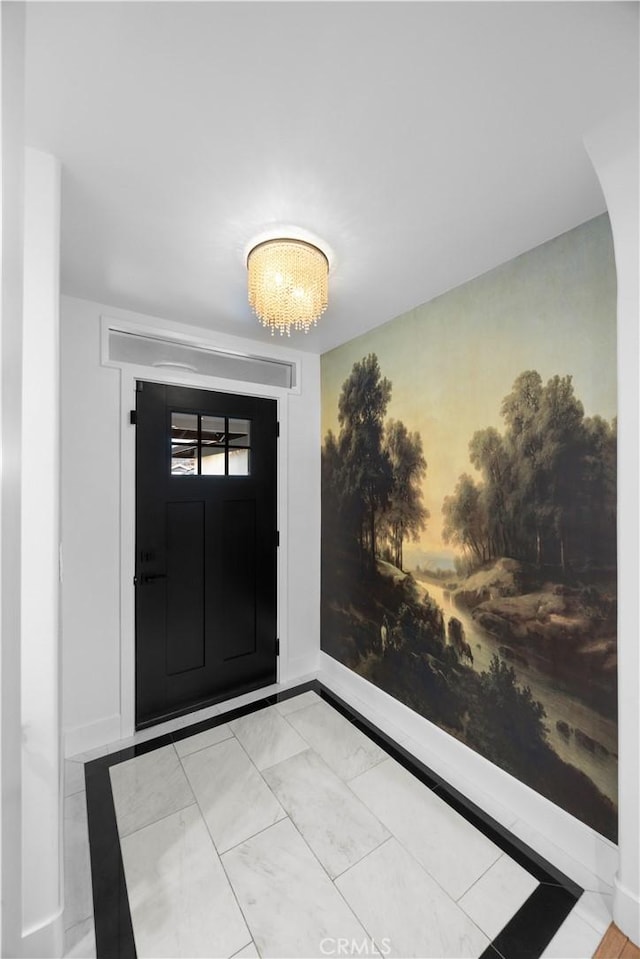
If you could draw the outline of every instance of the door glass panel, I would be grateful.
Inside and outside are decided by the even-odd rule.
[[[220,445],[224,446],[226,433],[225,418],[221,417],[207,416],[203,415],[201,418],[202,424],[201,428],[202,432],[202,445]]]
[[[249,449],[229,449],[228,464],[228,474],[237,476],[244,475],[249,475]]]
[[[198,470],[198,415],[172,412],[171,417],[171,475],[196,475]]]
[[[175,412],[171,412],[171,474],[175,476],[197,475],[220,476],[250,476],[250,453],[251,421],[247,419],[229,418],[204,414]]]
[[[229,446],[250,447],[250,431],[251,425],[250,420],[229,418]]]
[[[210,446],[208,447],[203,445],[202,449],[201,464],[201,475],[210,475],[225,476],[225,447],[216,447]]]

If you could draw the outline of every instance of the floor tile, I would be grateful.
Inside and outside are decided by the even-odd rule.
[[[366,933],[330,880],[292,823],[286,819],[223,855],[222,861],[253,935],[253,939],[261,956],[298,959],[302,957],[320,957],[327,954],[326,947],[340,938],[361,942],[367,939]]]
[[[177,919],[186,923],[185,952],[198,956],[197,940],[209,918],[203,904],[208,878],[188,865],[189,846],[202,855],[207,843],[237,907],[246,909],[239,935],[227,951],[213,951],[208,933],[204,954],[232,957],[345,955],[344,939],[350,955],[376,955],[370,936],[375,924],[384,948],[384,928],[393,930],[394,942],[390,954],[455,956],[536,956],[575,904],[575,889],[538,884],[514,922],[508,922],[489,947],[489,937],[526,893],[519,868],[441,799],[374,744],[325,699],[307,690],[299,695],[259,710],[260,728],[235,720],[194,735],[193,717],[185,718],[187,738],[136,757],[134,771],[118,762],[125,775],[114,772],[113,791],[108,766],[93,765],[88,786],[95,853],[109,868],[105,886],[102,868],[96,879],[98,929],[104,954],[135,954],[126,892],[120,902],[122,919],[107,930],[101,918],[115,911],[108,905],[121,877],[121,845],[133,850],[127,876],[146,855],[148,875],[142,866],[136,885],[140,910],[135,934],[163,937],[165,903],[176,900],[171,887],[175,871],[186,870],[198,887]],[[125,808],[133,793],[150,792],[155,818],[117,841],[111,797],[119,792]],[[570,917],[568,929],[582,943],[602,929],[610,906],[605,895],[587,894]],[[78,919],[67,935],[68,956],[95,956],[90,918]],[[188,805],[166,812],[166,800],[175,801],[175,772],[180,764]],[[182,944],[148,945],[152,955],[181,955]],[[577,952],[561,937],[549,946],[551,959],[564,950],[573,959]],[[197,840],[174,833],[189,833],[189,817],[199,822]],[[443,845],[454,872],[448,876],[441,860]],[[232,733],[231,722],[237,723],[247,749]],[[428,924],[426,946],[411,945],[421,935]],[[350,907],[339,889],[342,882],[354,901]],[[463,839],[449,835],[453,819]],[[353,892],[349,884],[357,873],[362,879]],[[198,797],[194,793],[184,767],[189,768]],[[210,840],[217,829],[221,850]],[[147,839],[167,832],[162,843]],[[247,751],[262,765],[261,775]],[[108,823],[100,822],[107,806]],[[154,753],[162,762],[148,762]],[[251,696],[263,699],[264,689]]]
[[[64,797],[72,795],[85,789],[84,764],[80,762],[65,760],[64,765]]]
[[[92,887],[85,791],[67,797],[64,801],[64,876],[65,894],[64,927],[68,929],[91,916],[93,912]]]
[[[311,689],[301,694],[281,701],[276,704],[276,708],[282,716],[286,716],[302,708],[316,704],[320,701],[320,697]]]
[[[252,942],[240,950],[239,952],[235,953],[232,959],[260,959],[259,955],[254,943]]]
[[[230,727],[258,769],[262,770],[308,748],[307,744],[281,715],[276,707],[268,707],[231,722]]]
[[[477,959],[489,944],[489,940],[415,860],[395,839],[390,839],[367,857],[336,880],[336,885],[384,955],[400,957],[432,957],[436,959]]]
[[[65,959],[95,959],[96,953],[95,931],[93,917],[90,917],[73,926],[65,931],[64,944],[64,955]]]
[[[169,957],[174,958],[231,956],[250,941],[250,935],[197,806],[189,806],[147,826],[124,838],[121,846],[138,959]]]
[[[369,810],[315,752],[307,750],[266,770],[263,775],[272,790],[330,876],[334,878],[361,859],[389,837],[389,833]]]
[[[364,802],[389,830],[455,900],[462,896],[483,873],[502,855],[501,850],[410,773],[392,759],[388,759],[349,783],[355,794]]]
[[[318,752],[329,766],[344,780],[349,780],[387,758],[387,754],[338,712],[324,701],[318,703],[290,714],[287,719],[307,742]]]
[[[572,913],[564,923],[544,951],[541,959],[588,959],[592,957],[602,937],[602,933],[596,930],[582,918]]]
[[[492,941],[538,886],[537,880],[510,858],[503,854],[458,901],[459,905]]]
[[[275,797],[236,739],[234,738],[184,757],[183,762],[184,768],[214,842],[219,852],[225,851],[283,818],[286,814]]]
[[[214,745],[227,739],[231,738],[233,734],[228,724],[223,724],[211,728],[195,735],[178,741],[174,743],[178,756],[183,757],[201,749]]]
[[[110,774],[119,833],[121,837],[195,802],[193,795],[174,747],[169,745],[110,767]]]

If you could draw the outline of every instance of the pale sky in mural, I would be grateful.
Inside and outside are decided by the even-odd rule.
[[[410,430],[420,432],[428,467],[424,488],[424,503],[432,514],[419,543],[405,546],[406,565],[425,560],[420,551],[430,555],[435,566],[440,554],[454,555],[441,539],[443,498],[452,492],[461,472],[477,475],[469,462],[468,443],[475,431],[492,425],[503,431],[499,405],[523,370],[536,369],[545,383],[552,375],[572,374],[576,395],[582,402],[587,416],[598,414],[608,420],[616,415],[616,300],[614,259],[609,220],[603,215],[322,356],[322,439],[330,428],[338,434],[337,402],[341,387],[355,363],[372,351],[377,354],[383,375],[392,382],[392,395],[386,417],[402,420]]]

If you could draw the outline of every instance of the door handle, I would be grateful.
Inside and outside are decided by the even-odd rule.
[[[142,584],[146,584],[154,582],[161,580],[167,579],[167,573],[161,574],[141,574],[134,582],[135,585]]]

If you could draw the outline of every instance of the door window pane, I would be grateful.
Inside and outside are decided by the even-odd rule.
[[[249,475],[249,449],[229,449],[228,464],[228,474],[237,476],[244,475]]]
[[[224,476],[226,471],[225,463],[226,453],[225,447],[207,447],[203,446],[201,453],[201,475],[208,475]]]
[[[251,421],[247,419],[231,418],[207,414],[189,413],[174,411],[171,415],[171,474],[175,476],[207,475],[212,476],[250,476]]]
[[[229,446],[250,447],[250,429],[251,425],[249,420],[229,418]]]
[[[198,414],[190,414],[173,412],[171,416],[171,475],[195,475],[198,471]]]
[[[201,418],[202,441],[203,445],[225,445],[226,427],[225,417],[203,416]]]

